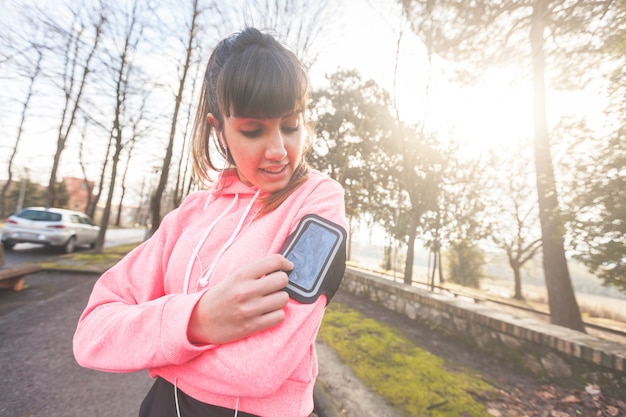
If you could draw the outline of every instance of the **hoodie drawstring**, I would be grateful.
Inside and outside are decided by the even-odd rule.
[[[209,279],[217,263],[225,252],[232,244],[236,238],[242,228],[243,224],[256,200],[261,190],[259,189],[255,194],[246,208],[235,229],[231,235],[229,239],[220,250],[209,267],[206,273],[200,278],[199,283],[202,287],[206,287],[208,285]]]
[[[186,270],[183,288],[183,294],[188,294],[191,270],[194,262],[199,252],[202,245],[203,245],[209,234],[221,219],[228,213],[238,200],[238,194],[236,194],[232,202],[208,227],[197,244],[188,262],[187,268]]]

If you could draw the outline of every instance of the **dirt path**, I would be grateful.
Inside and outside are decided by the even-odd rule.
[[[316,346],[319,364],[319,379],[342,415],[346,417],[401,417],[395,410],[387,405],[383,399],[374,393],[357,378],[349,367],[344,364],[334,350],[318,340]]]

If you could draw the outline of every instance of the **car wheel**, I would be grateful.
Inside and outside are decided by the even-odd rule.
[[[66,243],[63,248],[64,252],[67,253],[71,253],[75,250],[76,246],[76,237],[72,236]]]
[[[2,243],[4,250],[12,250],[15,245],[16,244],[8,241],[3,241]]]

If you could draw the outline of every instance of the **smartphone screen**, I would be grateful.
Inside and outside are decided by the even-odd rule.
[[[293,299],[305,303],[312,303],[322,294],[326,294],[328,301],[337,289],[345,271],[345,250],[346,232],[341,226],[314,214],[310,214],[303,217],[294,233],[288,238],[280,252],[294,264],[294,269],[288,272],[289,282],[285,289]]]
[[[314,289],[316,283],[324,272],[324,267],[328,261],[338,240],[338,234],[330,229],[322,227],[319,223],[310,222],[306,226],[301,235],[289,252],[286,257],[294,264],[294,268],[289,275],[290,282],[305,291],[308,292]]]

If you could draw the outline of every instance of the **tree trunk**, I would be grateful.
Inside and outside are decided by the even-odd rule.
[[[14,145],[7,163],[7,179],[0,193],[0,218],[4,218],[5,210],[5,200],[8,189],[11,184],[13,176],[12,169],[13,161],[17,153],[18,146],[21,140],[25,122],[30,102],[33,96],[33,90],[34,84],[41,70],[41,63],[43,55],[41,51],[37,50],[38,55],[37,60],[33,74],[30,78],[30,81],[20,117],[20,121],[17,134]]]
[[[438,254],[436,248],[434,248],[431,252],[433,255],[433,263],[430,277],[429,282],[431,291],[434,291],[435,283],[435,279],[436,273],[439,268],[438,258]]]
[[[160,179],[154,194],[151,198],[151,220],[152,224],[150,234],[151,236],[158,228],[161,221],[161,202],[167,183],[171,161],[172,159],[173,147],[181,104],[183,99],[184,90],[193,52],[193,44],[196,36],[197,24],[197,20],[199,16],[199,2],[196,0],[193,3],[193,14],[189,29],[185,61],[182,72],[182,76],[179,82],[179,88],[175,100],[175,107],[171,122],[169,142],[163,162]]]
[[[517,300],[523,300],[524,298],[522,294],[521,277],[521,267],[520,265],[516,263],[510,262],[514,275],[514,294],[513,298]]]
[[[116,109],[116,118],[114,122],[115,146],[115,150],[112,159],[110,179],[106,203],[104,207],[100,224],[100,231],[94,249],[94,253],[102,253],[104,246],[105,237],[111,213],[112,200],[115,188],[117,173],[117,169],[122,148],[121,138],[122,132],[121,128],[119,125],[119,113],[121,106],[119,102]]]
[[[572,285],[565,255],[563,235],[564,229],[558,205],[557,193],[551,157],[546,118],[545,75],[545,61],[543,48],[545,23],[544,18],[547,13],[548,0],[536,0],[530,35],[533,63],[534,101],[534,129],[536,176],[540,222],[542,234],[543,252],[543,265],[552,323],[580,331],[585,331],[581,316]]]
[[[407,245],[407,250],[405,266],[404,277],[404,284],[412,285],[413,270],[414,256],[414,250],[417,231],[416,230],[416,222],[413,218],[409,229],[409,233]]]
[[[442,285],[446,282],[445,281],[443,269],[443,261],[441,248],[441,244],[439,242],[437,245],[437,256],[439,260],[438,272],[439,278],[439,284]]]

